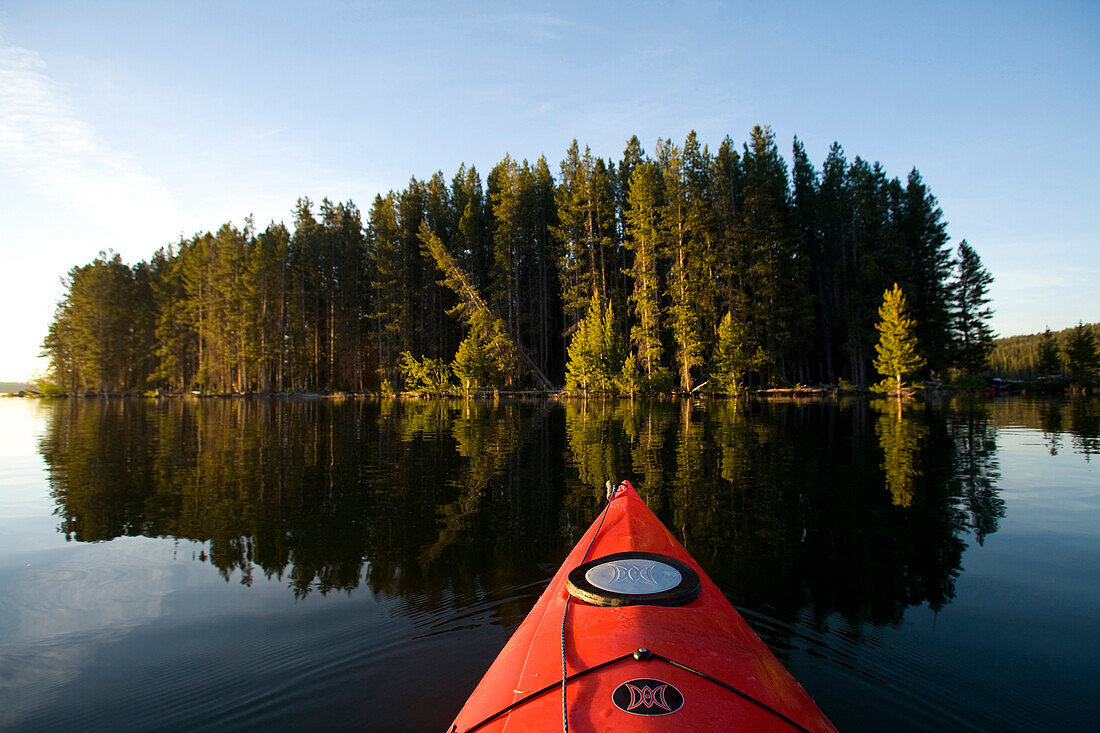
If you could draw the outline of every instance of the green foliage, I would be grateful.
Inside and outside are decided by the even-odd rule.
[[[621,420],[613,419],[622,413],[621,407],[614,402],[600,401],[570,401],[565,406],[565,431],[568,449],[580,480],[583,485],[598,492],[602,491],[607,480],[623,475],[623,469],[630,464],[629,447],[630,441],[625,437]]]
[[[470,335],[461,342],[454,358],[451,367],[460,384],[467,395],[489,384],[492,363],[485,349],[474,335]]]
[[[875,426],[875,432],[883,452],[883,461],[881,465],[886,479],[886,487],[895,506],[908,507],[913,503],[916,481],[921,474],[920,465],[920,446],[928,431],[926,427],[915,420],[903,416],[901,406],[891,400],[881,406],[883,412],[877,420]]]
[[[1090,383],[1094,381],[1100,368],[1100,356],[1098,356],[1096,339],[1091,329],[1080,321],[1068,334],[1065,350],[1067,367],[1074,380],[1083,383]]]
[[[671,371],[663,367],[656,370],[645,379],[644,391],[649,394],[670,394],[674,392],[676,383],[675,377]]]
[[[406,350],[400,355],[399,368],[405,380],[407,390],[415,392],[442,393],[447,392],[452,388],[450,366],[444,359],[433,359],[425,357],[419,361]]]
[[[734,322],[731,312],[727,312],[719,325],[717,345],[711,359],[709,371],[709,390],[716,393],[735,394],[743,388],[746,374],[760,367],[766,358],[759,346],[754,349],[748,341],[748,328],[743,324]]]
[[[148,294],[146,283],[113,252],[101,252],[91,264],[71,269],[66,279],[67,293],[58,306],[43,345],[43,353],[50,357],[50,370],[59,385],[72,392],[84,391],[113,392],[143,387],[143,376],[139,369],[152,350],[147,340],[150,313],[143,300]]]
[[[990,368],[994,374],[1011,378],[1030,378],[1046,376],[1063,371],[1065,350],[1069,337],[1075,328],[1068,328],[1051,332],[1047,349],[1056,356],[1046,366],[1055,365],[1053,370],[1040,369],[1040,352],[1043,342],[1048,338],[1045,333],[1030,334],[999,338],[993,342],[990,359]],[[1100,323],[1085,323],[1084,328],[1091,330],[1094,340],[1100,341]]]
[[[963,372],[955,375],[951,380],[949,384],[951,389],[972,393],[983,392],[988,389],[988,382],[984,376],[968,372]]]
[[[592,296],[608,297],[617,278],[619,264],[613,172],[603,160],[594,157],[587,146],[581,154],[578,142],[574,139],[560,166],[561,178],[554,195],[558,225],[550,229],[559,246],[558,268],[565,325],[568,329],[580,321]]]
[[[590,302],[588,313],[578,326],[567,350],[568,357],[566,383],[566,390],[579,391],[585,394],[609,394],[615,391],[617,377],[623,363],[623,345],[610,300],[602,306],[599,296],[594,295]]]
[[[1038,347],[1038,358],[1036,367],[1040,375],[1051,375],[1061,371],[1061,358],[1056,338],[1048,326],[1040,336]]]
[[[616,384],[620,393],[631,397],[643,390],[645,379],[637,360],[636,356],[631,352],[628,353],[621,371],[616,380]]]
[[[896,282],[893,287],[884,292],[882,305],[879,310],[880,320],[876,327],[880,335],[876,350],[874,365],[879,374],[885,377],[883,387],[890,393],[900,393],[904,386],[904,378],[921,368],[926,360],[918,353],[914,329],[914,322],[907,315],[905,297]]]
[[[42,396],[48,398],[60,397],[66,393],[65,387],[57,382],[55,375],[47,373],[47,374],[32,377],[30,384],[31,388]]]

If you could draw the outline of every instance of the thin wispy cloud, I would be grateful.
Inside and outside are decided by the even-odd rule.
[[[544,40],[555,41],[561,40],[567,33],[574,32],[581,27],[578,23],[545,13],[527,13],[518,12],[487,16],[486,20],[491,24],[507,29],[509,32]]]
[[[179,208],[165,187],[149,175],[133,157],[121,151],[111,149],[88,123],[80,119],[67,99],[66,89],[48,76],[45,63],[37,53],[0,41],[0,164],[12,170],[18,178],[37,188],[93,225],[109,231],[132,231],[149,226],[162,230],[166,223],[179,221]]]

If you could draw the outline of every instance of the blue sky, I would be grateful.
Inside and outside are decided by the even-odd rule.
[[[771,125],[785,154],[797,133],[817,166],[835,139],[849,155],[882,162],[889,175],[903,178],[915,165],[941,203],[953,243],[967,238],[994,276],[995,328],[1005,336],[1100,320],[1100,221],[1094,212],[1100,197],[1100,8],[1096,2],[860,3],[415,3],[97,3],[6,0],[0,6],[0,250],[0,381],[29,377],[66,271],[110,246],[130,263],[179,238],[254,214],[258,223],[286,219],[298,196],[354,201],[365,211],[374,195],[442,170],[449,178],[463,161],[486,172],[506,154],[557,165],[573,137],[601,156],[618,158],[629,135],[637,134],[648,151],[660,136],[681,142],[692,128],[714,149],[727,134],[741,144],[755,123]]]

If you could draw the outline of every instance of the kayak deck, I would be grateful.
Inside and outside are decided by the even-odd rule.
[[[626,482],[571,553],[481,681],[449,730],[459,733],[474,731],[563,730],[562,676],[563,640],[567,675],[566,698],[570,731],[672,730],[830,731],[835,730],[811,699],[739,615],[727,599]],[[598,590],[603,586],[658,587],[657,575],[674,582],[677,567],[688,566],[682,576],[698,575],[697,597],[681,605],[634,604],[626,593],[624,605],[594,605],[569,595],[569,573],[586,562],[594,567],[587,574]],[[618,567],[599,567],[599,560],[620,553],[647,553],[631,566],[630,556]],[[662,563],[653,556],[672,558],[674,562]]]

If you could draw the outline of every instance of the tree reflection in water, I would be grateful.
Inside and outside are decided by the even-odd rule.
[[[917,478],[921,475],[919,450],[921,441],[928,434],[925,426],[913,419],[905,417],[902,401],[883,400],[876,402],[876,408],[882,412],[876,421],[875,430],[883,452],[882,468],[886,479],[886,486],[892,498],[893,504],[900,507],[909,507],[912,503]]]
[[[644,401],[354,401],[239,399],[150,401],[72,400],[57,405],[41,443],[62,532],[73,541],[92,542],[132,535],[188,539],[206,544],[209,562],[226,578],[249,584],[256,573],[284,580],[295,594],[351,592],[364,582],[376,593],[439,599],[447,590],[479,598],[553,568],[602,506],[604,481],[628,478],[734,601],[783,620],[807,610],[818,620],[837,614],[854,623],[897,624],[907,606],[926,603],[936,609],[951,601],[968,532],[982,542],[1005,513],[997,488],[997,404],[986,402],[929,405],[894,413],[892,406],[857,400],[834,402]],[[1079,443],[1095,453],[1096,414],[1067,407],[1066,421],[1093,431]],[[1032,424],[1045,430],[1051,420],[1036,409]],[[523,603],[503,613],[523,615]]]

